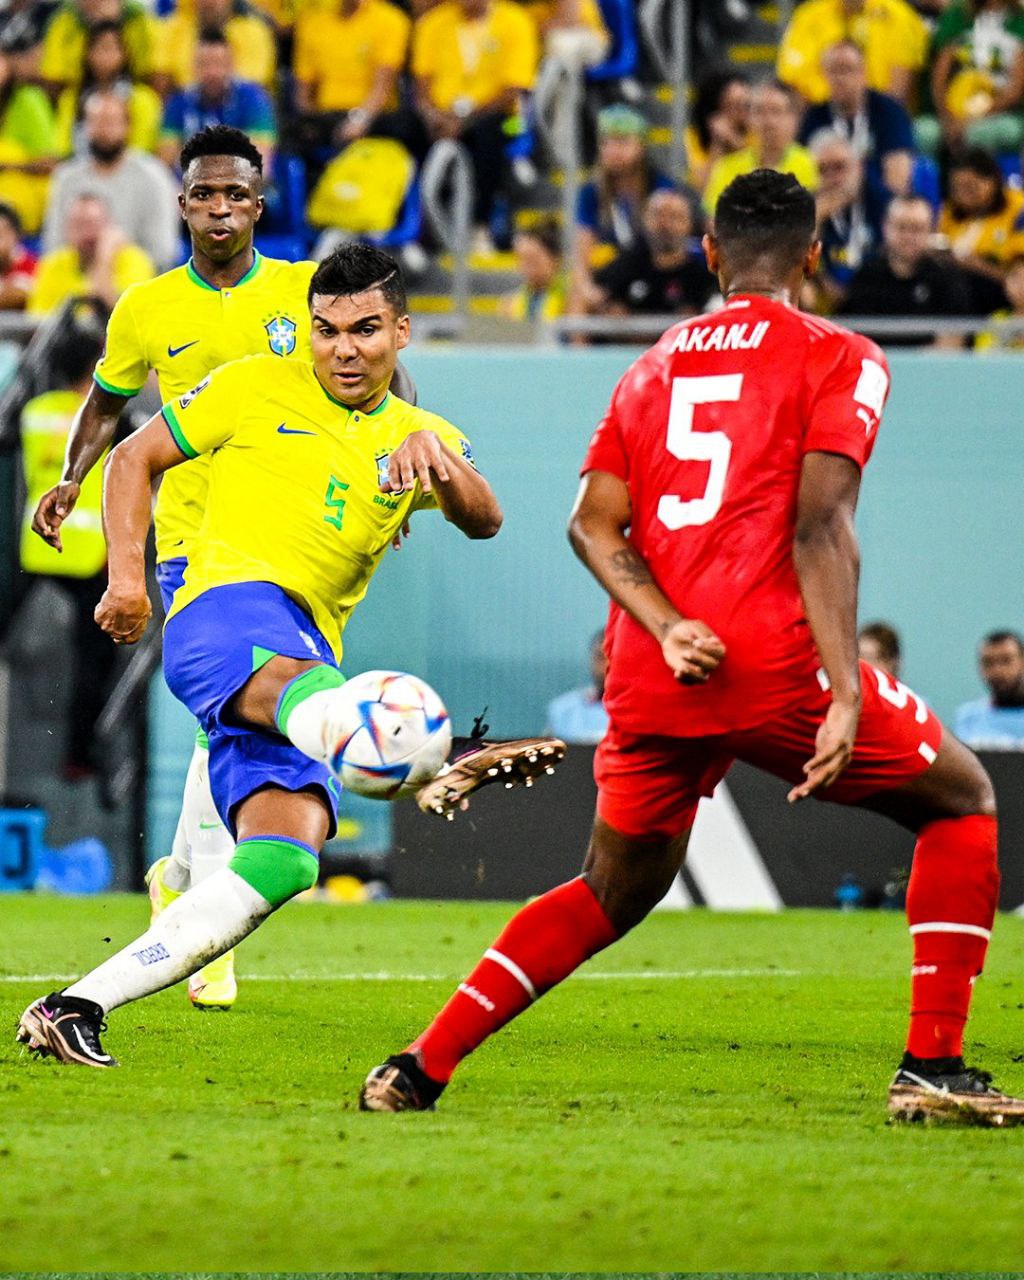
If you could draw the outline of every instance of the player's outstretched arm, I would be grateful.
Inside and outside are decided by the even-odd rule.
[[[794,544],[794,563],[810,628],[832,691],[832,704],[818,734],[814,757],[804,765],[806,780],[790,792],[789,799],[795,802],[832,783],[841,774],[852,754],[860,713],[861,693],[856,633],[859,569],[859,550],[853,523],[862,473],[856,463],[846,456],[816,451],[806,454],[802,466]]]
[[[723,643],[703,621],[684,618],[655,583],[647,565],[625,536],[632,517],[629,489],[622,479],[608,472],[592,471],[584,475],[569,525],[569,538],[576,553],[609,594],[623,608],[627,610],[661,645],[664,658],[677,680],[687,683],[706,681],[726,655]]]
[[[418,482],[425,494],[433,494],[444,516],[470,538],[481,539],[494,537],[501,527],[503,515],[495,494],[486,480],[464,459],[443,443],[435,431],[421,430],[410,434],[389,457],[387,482],[380,487],[385,492],[409,492]]]
[[[113,450],[105,466],[103,498],[103,523],[108,552],[108,586],[94,614],[97,624],[118,643],[131,644],[137,642],[145,631],[152,610],[146,589],[145,568],[145,545],[152,514],[152,484],[156,478],[171,467],[186,461],[186,456],[175,442],[162,415],[157,413],[148,423]]]
[[[94,383],[85,401],[75,415],[67,441],[62,480],[41,497],[33,517],[32,528],[41,538],[58,551],[62,551],[60,526],[73,509],[79,497],[81,484],[113,439],[120,416],[129,398],[108,392]]]

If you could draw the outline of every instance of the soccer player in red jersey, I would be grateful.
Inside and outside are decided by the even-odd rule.
[[[576,552],[613,599],[605,640],[610,665],[604,694],[611,725],[596,755],[597,813],[582,875],[522,908],[422,1036],[369,1074],[360,1098],[365,1109],[393,1111],[430,1107],[463,1057],[590,957],[637,925],[667,892],[682,863],[699,799],[710,794],[737,757],[791,782],[790,803],[815,795],[884,813],[918,835],[906,906],[914,948],[907,1050],[889,1091],[889,1110],[896,1117],[948,1116],[999,1125],[1024,1122],[1024,1102],[993,1089],[988,1074],[963,1065],[962,1043],[973,981],[981,971],[998,900],[997,833],[993,788],[981,764],[907,687],[857,659],[858,551],[853,521],[863,467],[871,454],[890,383],[886,359],[874,343],[794,308],[802,282],[818,265],[814,199],[792,176],[761,170],[736,179],[722,194],[704,251],[726,299],[722,310],[675,325],[623,375],[590,445],[569,533]]]

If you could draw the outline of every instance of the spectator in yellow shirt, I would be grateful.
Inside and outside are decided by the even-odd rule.
[[[319,145],[349,143],[371,131],[379,115],[397,107],[396,81],[406,59],[410,28],[408,17],[386,0],[334,0],[329,4],[301,12],[296,25],[294,63],[296,109],[306,118],[306,136]]]
[[[83,194],[74,199],[69,208],[65,230],[65,245],[46,254],[40,259],[27,310],[36,315],[49,313],[71,297],[98,297],[109,309],[130,285],[152,278],[155,272],[152,262],[142,249],[128,242],[113,220],[105,202],[98,196]]]
[[[129,115],[128,146],[151,153],[156,150],[162,112],[160,97],[149,85],[132,81],[127,49],[121,24],[115,21],[103,21],[91,27],[87,35],[82,76],[77,85],[65,87],[58,98],[56,116],[57,147],[61,156],[83,150],[87,144],[84,125],[84,107],[91,93],[98,91],[108,91],[116,94],[126,102]]]
[[[750,143],[751,115],[751,86],[744,73],[731,70],[713,71],[700,79],[697,85],[691,124],[686,131],[687,181],[693,189],[702,193],[712,168],[719,159],[742,149]]]
[[[865,57],[868,87],[891,95],[906,104],[911,96],[916,75],[925,65],[928,48],[928,29],[907,0],[804,0],[796,9],[782,39],[777,62],[777,73],[780,79],[794,88],[807,102],[817,104],[827,100],[829,91],[822,64],[823,55],[828,48],[842,40],[850,40],[861,48]]]
[[[85,56],[88,31],[98,23],[112,21],[120,24],[127,57],[127,67],[130,78],[136,81],[147,81],[154,75],[156,32],[155,21],[138,0],[69,0],[54,15],[45,32],[40,65],[40,75],[55,96],[63,87],[80,85],[85,68]]]
[[[950,163],[948,175],[948,197],[941,209],[938,231],[946,238],[950,250],[963,268],[1002,282],[1010,263],[1024,253],[1024,192],[1007,186],[997,161],[981,147],[972,147],[954,156]]]
[[[417,20],[414,26],[412,67],[415,80],[417,106],[431,140],[446,138],[459,139],[469,151],[474,167],[476,244],[481,249],[489,247],[488,226],[505,168],[504,150],[521,105],[522,94],[533,88],[537,69],[537,37],[535,27],[520,5],[507,0],[446,0]]]
[[[793,93],[786,85],[776,81],[760,83],[755,89],[752,101],[752,123],[754,139],[750,145],[721,158],[712,167],[704,192],[704,206],[712,215],[720,195],[733,179],[759,168],[767,168],[791,174],[813,193],[818,187],[818,173],[814,158],[807,149],[795,141],[799,122],[799,115]]]
[[[519,287],[499,299],[499,315],[517,321],[534,322],[557,319],[566,309],[567,283],[562,263],[561,229],[554,218],[544,218],[535,224],[516,231],[513,243],[520,283]]]
[[[273,93],[277,58],[273,29],[268,19],[241,0],[195,0],[194,11],[177,10],[161,20],[157,54],[157,67],[161,89],[183,89],[192,81],[195,62],[195,49],[200,31],[214,30],[223,32],[232,50],[236,75],[241,79],[254,81]]]

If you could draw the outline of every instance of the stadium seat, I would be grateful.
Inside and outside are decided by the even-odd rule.
[[[600,0],[600,6],[611,37],[610,53],[605,61],[587,70],[586,75],[588,81],[599,82],[619,79],[633,75],[637,67],[639,51],[634,0]]]
[[[939,167],[935,161],[930,157],[918,154],[915,158],[912,179],[912,188],[914,193],[926,199],[937,210],[941,204],[941,188]]]
[[[365,237],[368,242],[381,248],[399,248],[418,239],[422,226],[422,212],[420,186],[418,178],[414,177],[400,209],[395,225],[387,232],[377,235],[369,235]]]
[[[306,188],[305,168],[301,159],[294,155],[278,153],[274,161],[274,181],[267,193],[267,200],[262,223],[263,229],[278,234],[301,236],[306,232],[305,218]]]
[[[1022,176],[1022,166],[1020,154],[1014,152],[998,153],[997,159],[1005,180],[1010,187],[1021,188]]]

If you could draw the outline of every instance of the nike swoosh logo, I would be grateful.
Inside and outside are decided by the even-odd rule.
[[[180,354],[192,346],[197,345],[199,340],[194,340],[176,348],[168,345],[167,350],[168,357],[173,358]]]
[[[299,429],[292,429],[288,428],[283,423],[277,427],[277,432],[281,434],[299,434],[307,436],[315,436],[316,433]]]
[[[200,830],[210,830],[219,828],[223,825],[220,821],[212,823],[207,823],[199,822],[198,826]]]
[[[108,1062],[111,1060],[109,1055],[102,1055],[94,1053],[85,1042],[78,1027],[73,1024],[71,1031],[78,1041],[79,1046],[82,1052],[94,1061],[103,1062]]]

